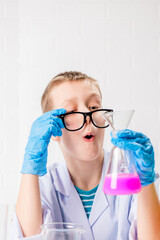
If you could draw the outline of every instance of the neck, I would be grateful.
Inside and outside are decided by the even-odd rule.
[[[103,155],[103,150],[102,153],[97,159],[90,161],[84,161],[76,159],[68,160],[66,159],[67,166],[72,180],[73,184],[79,188],[87,191],[92,189],[98,185],[100,183],[102,170],[103,164],[103,160],[104,156]]]

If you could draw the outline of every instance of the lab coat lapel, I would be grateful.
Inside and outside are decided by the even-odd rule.
[[[103,188],[103,184],[106,172],[106,169],[108,161],[109,156],[108,154],[104,152],[104,159],[102,171],[101,180],[96,193],[95,196],[91,211],[89,219],[90,224],[91,228],[92,226],[104,211],[109,207],[109,200],[107,195],[105,194],[104,193],[102,189]]]
[[[90,225],[91,226],[93,225],[105,210],[109,207],[109,203],[108,198],[103,192],[102,190],[102,186],[100,184],[99,186],[96,193],[94,201],[92,207],[89,219]]]
[[[56,190],[62,194],[64,199],[63,202],[65,202],[65,210],[67,213],[71,222],[80,224],[81,225],[82,225],[86,232],[83,235],[85,240],[90,240],[94,239],[92,233],[90,226],[90,224],[87,217],[83,206],[80,198],[71,180],[66,164],[64,163],[63,165],[59,165],[57,168],[56,173],[54,177],[55,180],[54,183]]]
[[[90,224],[87,217],[83,206],[80,198],[74,186],[73,186],[70,197],[68,198],[69,204],[66,205],[69,206],[71,205],[72,207],[69,208],[68,211],[72,222],[78,223],[78,224],[82,225],[86,232],[83,235],[85,240],[90,240],[94,239],[93,236],[90,226]]]

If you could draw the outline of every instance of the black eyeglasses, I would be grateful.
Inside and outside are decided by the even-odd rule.
[[[100,128],[105,128],[109,126],[109,125],[104,116],[106,113],[113,112],[113,110],[111,109],[99,109],[89,112],[71,112],[59,115],[58,117],[62,119],[64,126],[68,131],[76,131],[81,129],[84,125],[86,121],[86,117],[89,116],[91,121],[95,127]]]

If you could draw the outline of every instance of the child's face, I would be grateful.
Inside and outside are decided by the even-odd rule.
[[[60,147],[62,151],[65,158],[68,159],[78,159],[84,161],[88,161],[95,160],[103,155],[103,151],[104,129],[95,127],[90,120],[89,116],[87,116],[86,122],[81,130],[71,132],[65,129],[62,130],[62,136],[59,140]],[[74,111],[87,112],[95,110],[99,108],[102,108],[101,103],[101,99],[99,91],[95,85],[90,83],[89,81],[85,80],[86,81],[70,82],[66,82],[61,84],[57,86],[52,90],[51,97],[53,97],[54,105],[54,109],[60,108],[64,108],[68,112]],[[94,135],[91,141],[87,141],[84,137],[88,134]]]

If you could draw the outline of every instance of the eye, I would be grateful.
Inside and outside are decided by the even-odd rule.
[[[90,110],[94,110],[99,108],[99,106],[93,106],[89,107]]]

